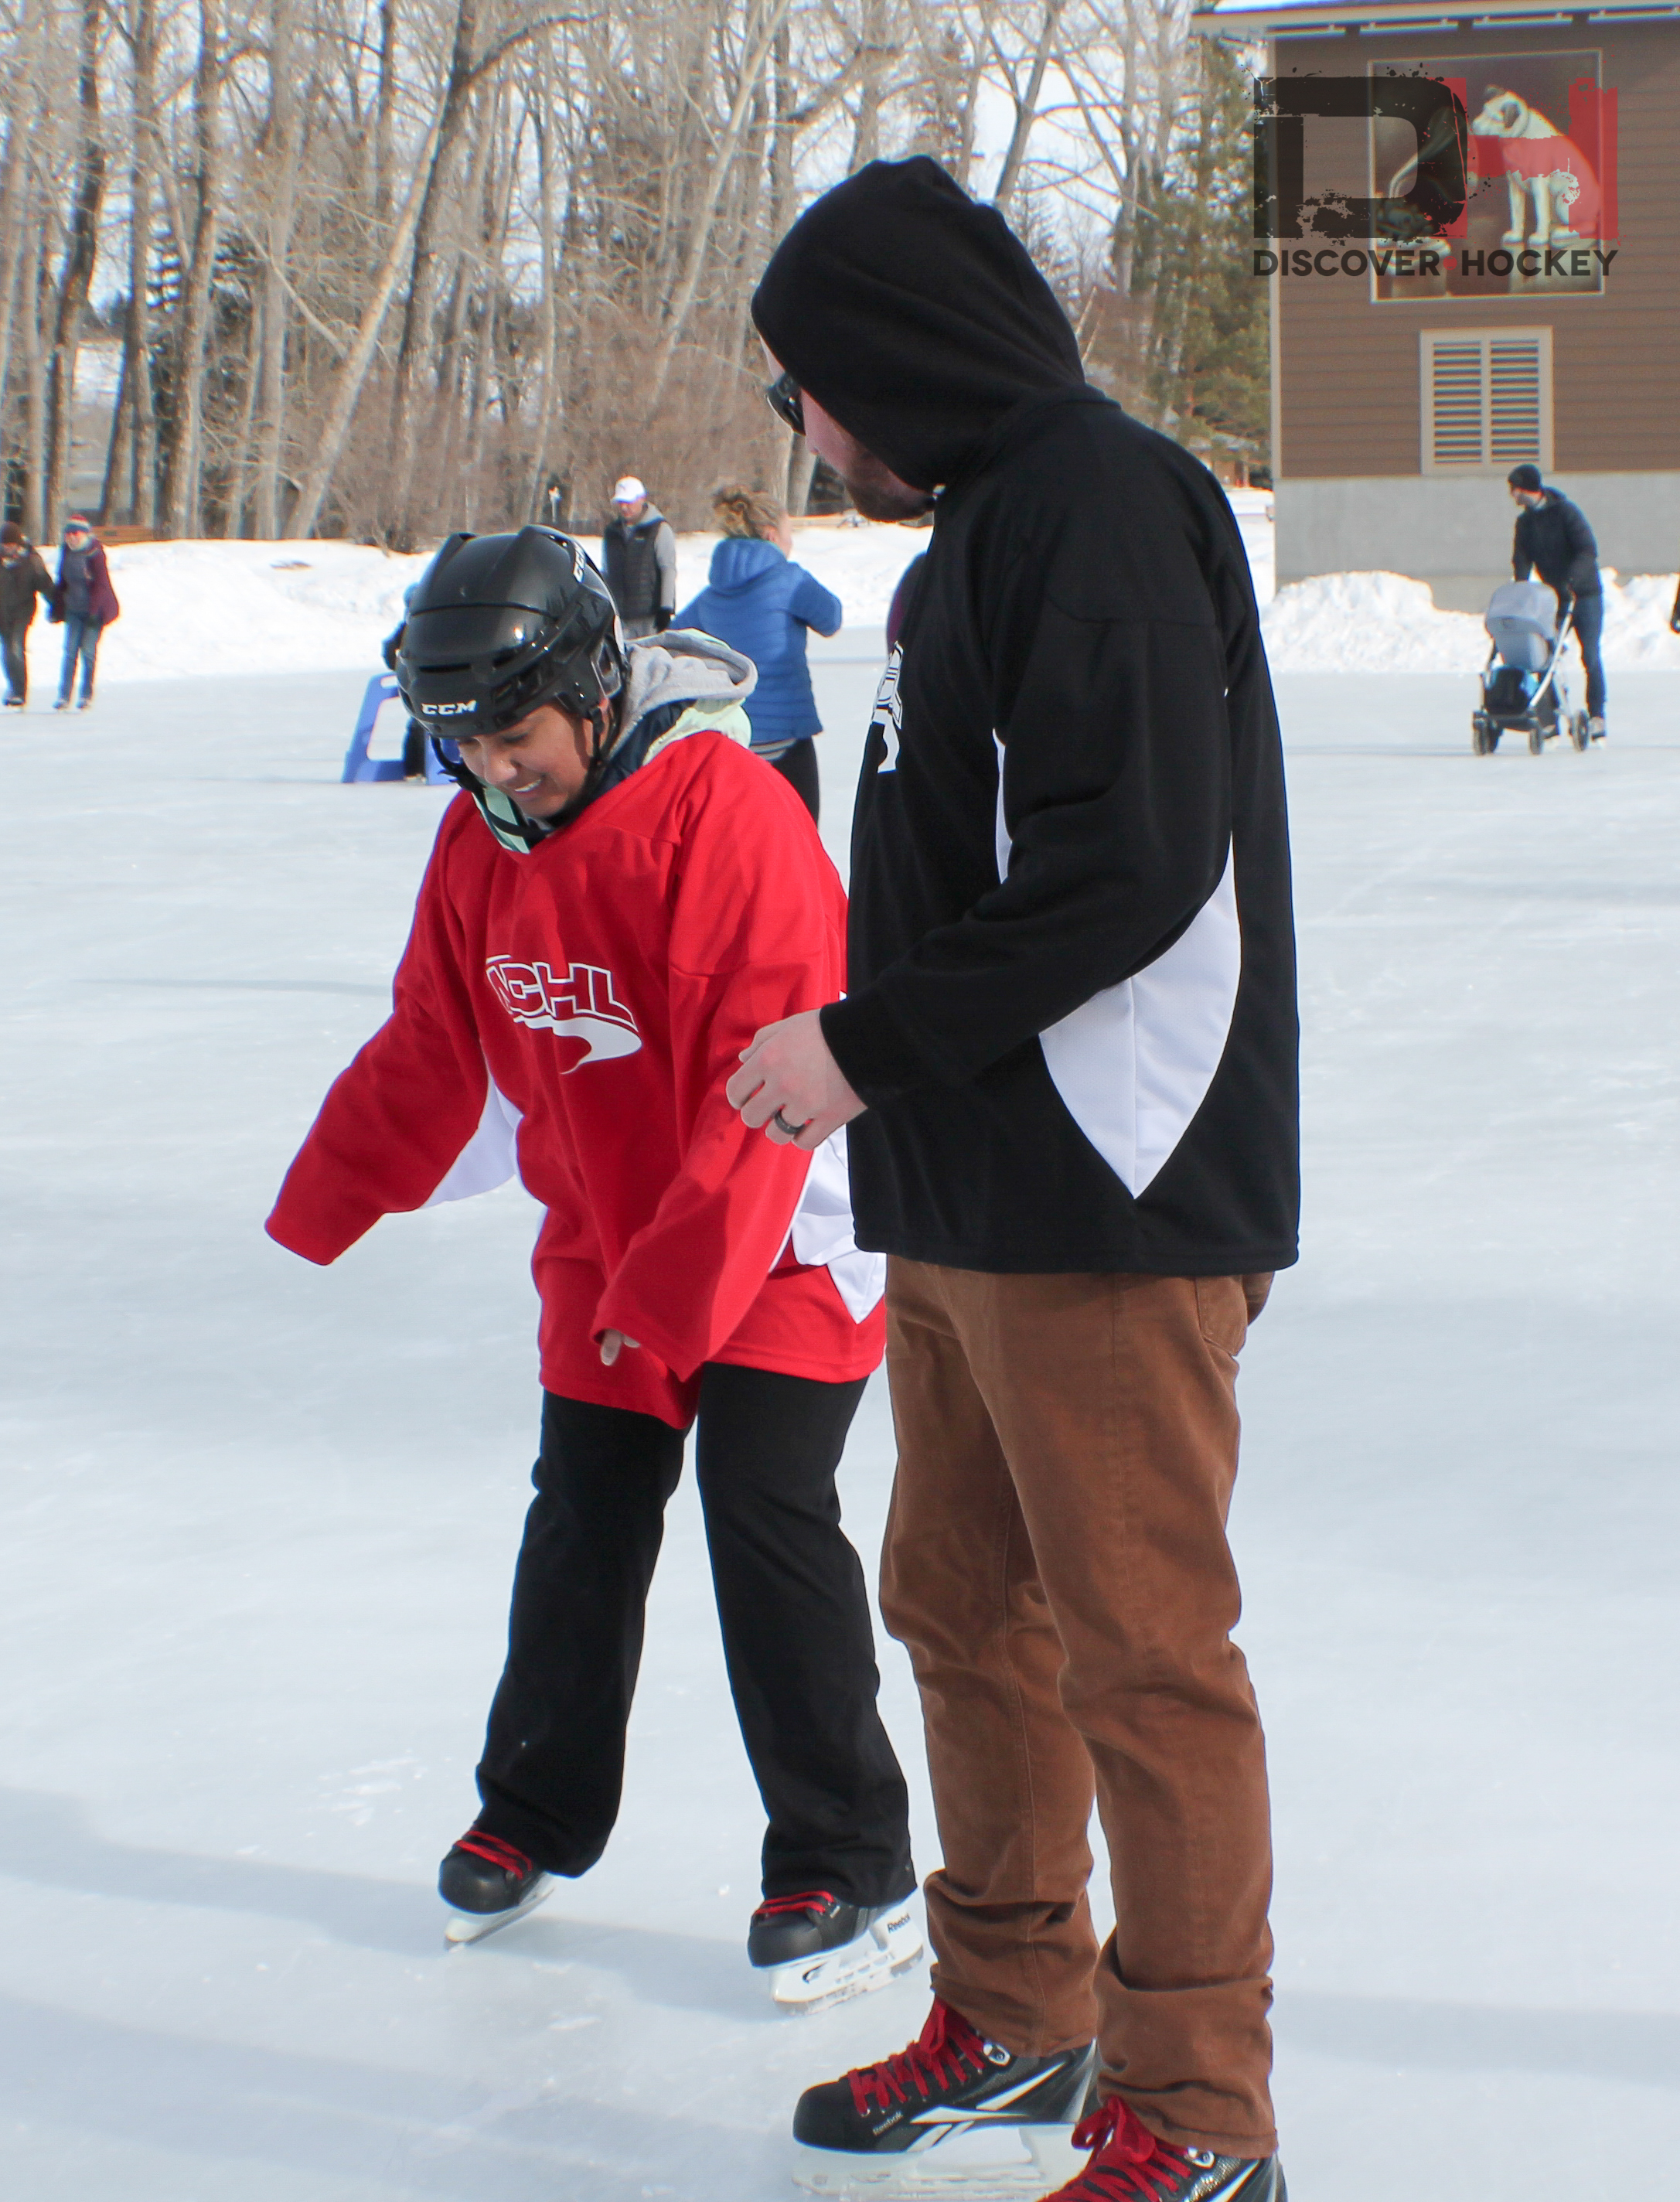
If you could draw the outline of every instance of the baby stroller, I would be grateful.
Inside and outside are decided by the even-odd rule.
[[[1571,708],[1560,656],[1573,621],[1570,611],[1559,617],[1557,599],[1552,589],[1538,582],[1512,582],[1494,590],[1483,620],[1493,645],[1482,676],[1482,705],[1472,715],[1472,748],[1477,757],[1493,753],[1505,731],[1526,733],[1530,755],[1540,755],[1547,740],[1565,733],[1575,750],[1585,752],[1590,744],[1588,714]]]

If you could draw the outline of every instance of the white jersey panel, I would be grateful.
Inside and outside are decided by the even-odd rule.
[[[1169,949],[1134,976],[1101,991],[1040,1034],[1040,1047],[1057,1092],[1082,1131],[1134,1196],[1140,1197],[1176,1150],[1206,1096],[1227,1045],[1241,976],[1241,947],[1232,851],[1217,885],[1189,927]],[[997,744],[999,769],[995,834],[999,879],[1007,874],[1010,853],[1002,788],[1003,748]]]
[[[488,1081],[486,1104],[478,1127],[425,1204],[428,1207],[467,1198],[496,1189],[517,1174],[516,1137],[522,1116],[492,1081]]]
[[[856,1322],[862,1322],[883,1297],[886,1280],[886,1256],[856,1247],[846,1133],[842,1127],[813,1152],[804,1192],[790,1227],[789,1238],[795,1257],[806,1266],[827,1266],[840,1298]]]

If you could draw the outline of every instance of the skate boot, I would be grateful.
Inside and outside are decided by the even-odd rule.
[[[1605,718],[1600,715],[1589,718],[1588,727],[1589,742],[1604,740],[1608,733]]]
[[[522,1851],[475,1825],[451,1848],[440,1865],[438,1890],[452,1913],[445,1928],[446,1939],[453,1944],[476,1940],[524,1916],[544,1899],[553,1883]]]
[[[1099,2104],[1075,2130],[1075,2146],[1094,2152],[1083,2171],[1046,2199],[1046,2202],[1288,2202],[1286,2184],[1276,2158],[1236,2158],[1169,2144],[1147,2129],[1120,2098],[1113,2097]]]
[[[887,1905],[867,1908],[840,1900],[826,1890],[767,1898],[752,1916],[748,1937],[749,1964],[768,1973],[771,1995],[779,2006],[804,2015],[824,2009],[878,1987],[918,1960],[924,1947],[908,1895]]]
[[[984,2038],[957,2012],[937,1999],[919,2039],[899,2054],[805,2092],[794,2112],[795,2182],[811,2193],[870,2202],[930,2202],[941,2196],[1038,2197],[1080,2169],[1072,2136],[1095,2068],[1095,2049],[1089,2044],[1042,2058],[1021,2057]]]

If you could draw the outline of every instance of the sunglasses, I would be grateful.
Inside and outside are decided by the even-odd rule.
[[[803,437],[805,431],[800,387],[791,373],[785,372],[774,382],[764,386],[763,394],[772,411],[797,434]]]

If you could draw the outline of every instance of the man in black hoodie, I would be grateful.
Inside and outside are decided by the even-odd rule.
[[[881,2176],[883,2156],[938,2147],[941,2164],[1011,2123],[1063,2202],[1282,2196],[1269,2093],[1270,1843],[1263,1735],[1233,1627],[1240,1600],[1223,1528],[1236,1464],[1235,1356],[1275,1270],[1295,1259],[1298,1198],[1294,961],[1281,748],[1244,550],[1227,503],[1206,469],[1086,385],[1073,332],[1018,240],[931,162],[867,167],[810,208],[771,259],[752,310],[781,378],[770,394],[871,514],[896,518],[934,503],[931,548],[877,698],[857,803],[847,998],[761,1032],[729,1087],[747,1122],[810,1148],[847,1122],[858,1243],[890,1254],[888,1356],[900,1460],[883,1563],[882,1612],[916,1665],[945,1859],[927,1887],[936,2003],[917,2045],[803,2097],[794,2125],[821,2184]],[[1111,1858],[1118,1928],[1099,1953],[1088,1921],[1086,1828],[1094,1793]]]

